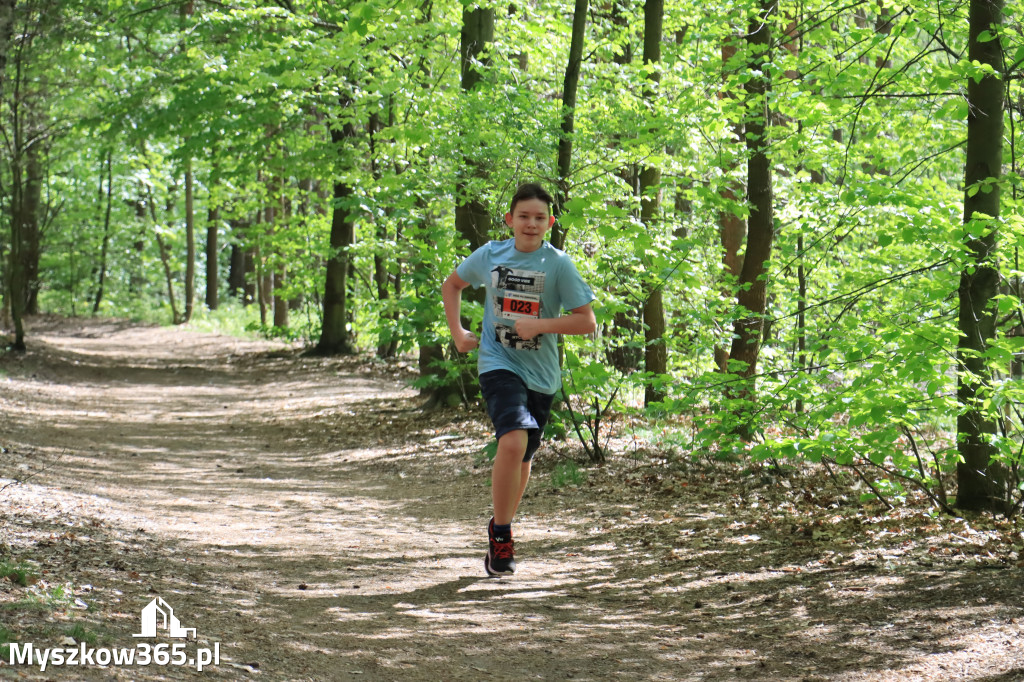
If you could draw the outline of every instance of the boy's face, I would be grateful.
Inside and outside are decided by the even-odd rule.
[[[536,250],[540,247],[547,232],[554,223],[555,218],[549,214],[549,208],[546,202],[540,199],[524,199],[517,202],[510,213],[506,213],[505,222],[513,231],[516,249],[523,252],[531,252]]]

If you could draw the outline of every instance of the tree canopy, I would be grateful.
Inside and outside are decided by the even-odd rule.
[[[128,2],[120,0],[0,0],[0,190],[5,314],[14,330],[13,347],[25,347],[22,317],[43,310],[72,314],[141,315],[159,311],[167,322],[185,322],[200,305],[191,282],[206,283],[205,307],[253,305],[264,332],[305,338],[324,352],[372,351],[383,357],[418,353],[426,391],[459,384],[467,361],[448,348],[439,283],[480,239],[505,237],[501,217],[518,182],[539,180],[558,194],[556,237],[597,292],[598,335],[565,342],[566,428],[581,433],[600,457],[599,423],[605,410],[642,411],[665,446],[693,456],[744,457],[778,466],[790,458],[856,471],[867,495],[894,501],[916,487],[940,506],[1019,510],[1024,421],[1021,411],[1024,330],[1019,249],[1024,241],[1017,150],[1024,48],[1018,7],[995,1],[788,3],[742,0],[715,6],[668,1],[477,3],[287,0]],[[953,486],[986,481],[968,502]],[[463,307],[479,323],[480,308]]]

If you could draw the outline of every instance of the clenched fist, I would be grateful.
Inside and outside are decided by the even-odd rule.
[[[462,353],[467,353],[475,349],[479,346],[479,339],[471,332],[462,328],[460,333],[453,336],[453,341],[457,350]]]

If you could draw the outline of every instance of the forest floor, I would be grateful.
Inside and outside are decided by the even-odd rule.
[[[358,358],[307,358],[290,346],[114,321],[41,317],[30,322],[27,353],[0,355],[0,565],[12,578],[0,581],[0,635],[25,647],[119,649],[185,642],[166,635],[140,640],[143,608],[159,596],[196,635],[177,662],[215,648],[220,658],[200,675],[208,679],[370,680],[1024,680],[1024,537],[1019,524],[982,517],[950,519],[912,502],[893,511],[861,503],[815,471],[742,474],[738,465],[662,457],[657,446],[632,440],[627,427],[612,441],[613,455],[601,468],[584,465],[570,441],[543,448],[516,528],[518,571],[512,578],[485,578],[482,561],[489,500],[489,468],[482,450],[489,438],[484,415],[468,410],[424,412],[403,368]],[[12,666],[0,661],[0,679],[131,680],[189,679],[200,676],[192,665]],[[575,484],[556,480],[555,468],[575,459],[581,468]]]

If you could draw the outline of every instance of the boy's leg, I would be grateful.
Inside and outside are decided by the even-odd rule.
[[[513,511],[513,518],[514,518],[522,499],[529,480],[530,479],[532,464],[532,459],[521,463],[521,478],[519,491]]]
[[[492,499],[494,510],[494,524],[499,525],[511,524],[529,476],[529,462],[523,462],[527,447],[527,430],[513,430],[499,437],[497,451],[492,471]],[[523,476],[524,468],[527,473]]]
[[[525,457],[521,463],[520,486],[513,511],[513,518],[517,511],[526,489],[531,473],[533,457],[541,445],[545,427],[549,418],[554,396],[527,390],[527,408],[537,427],[527,430]]]
[[[530,478],[533,456],[540,446],[542,441],[544,429],[549,417],[554,396],[531,391],[527,391],[526,402],[530,416],[536,424],[536,428],[516,432],[524,435],[516,437],[514,452],[522,453],[519,477],[519,485],[515,497],[508,523],[512,522],[520,504]],[[510,460],[502,473],[512,472],[512,464]],[[497,514],[499,507],[495,502],[495,523],[499,523]],[[494,495],[493,484],[497,476],[492,472],[492,498]],[[498,447],[500,453],[502,445],[500,437]],[[519,437],[523,439],[520,443]]]
[[[488,574],[494,576],[514,573],[515,567],[511,525],[530,477],[532,455],[538,448],[552,397],[528,390],[523,380],[514,373],[506,370],[496,370],[480,374],[481,392],[487,403],[488,413],[494,425],[498,443],[496,455],[492,470],[492,500],[494,515],[488,528],[489,549],[485,559],[485,568]]]

